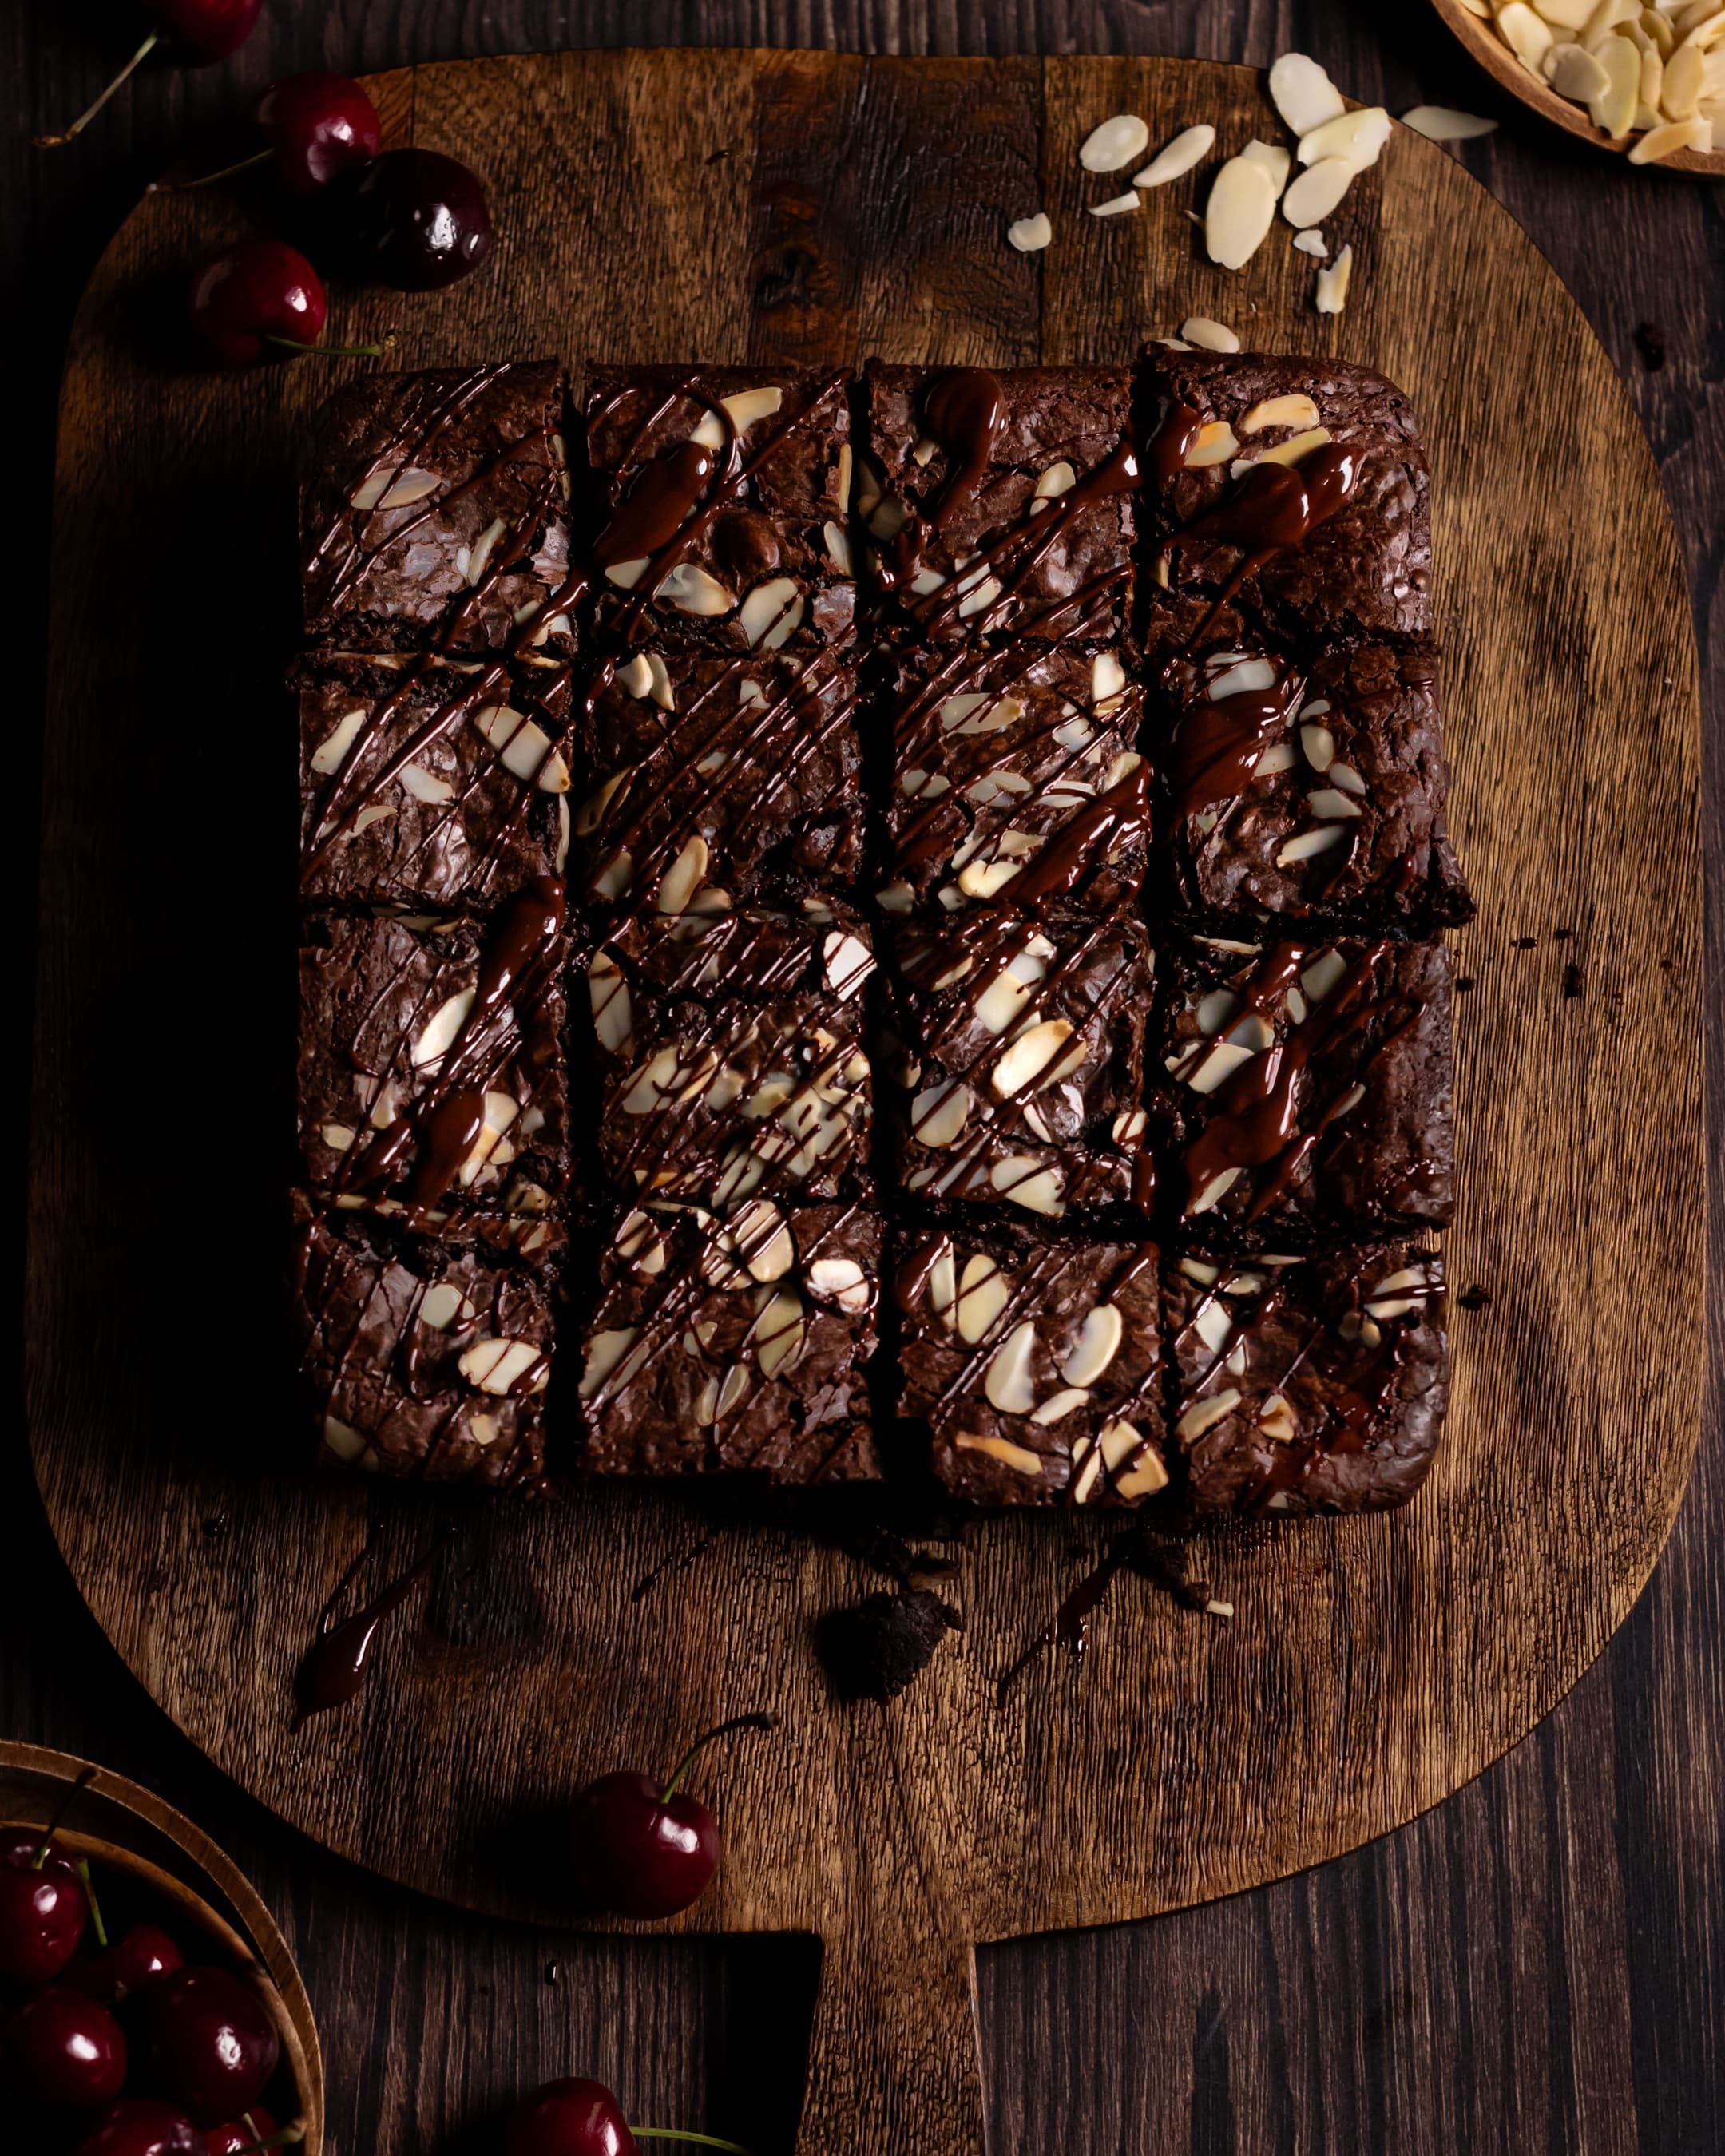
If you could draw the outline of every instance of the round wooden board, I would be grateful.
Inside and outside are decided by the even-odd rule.
[[[277,1317],[291,1079],[291,737],[275,681],[295,630],[289,472],[305,413],[330,386],[315,363],[232,378],[183,371],[152,325],[190,254],[239,221],[218,192],[151,198],[116,235],[85,296],[67,367],[59,444],[32,1204],[29,1407],[40,1485],[73,1573],[121,1652],[174,1719],[244,1785],[329,1847],[417,1888],[503,1914],[572,1917],[518,1859],[541,1819],[593,1770],[667,1759],[684,1734],[743,1706],[776,1703],[786,1725],[703,1772],[721,1794],[728,1863],[691,1928],[818,1930],[827,1944],[803,2149],[953,2156],[981,2140],[968,1973],[973,1939],[1139,1917],[1251,1886],[1338,1854],[1441,1799],[1521,1738],[1576,1679],[1630,1608],[1672,1522],[1697,1434],[1701,1329],[1697,660],[1680,561],[1650,455],[1607,358],[1527,238],[1446,153],[1401,131],[1328,227],[1357,250],[1350,309],[1337,322],[1312,311],[1312,265],[1280,229],[1237,278],[1202,259],[1187,214],[1206,176],[1149,195],[1137,215],[1093,220],[1076,144],[1107,113],[1141,111],[1155,141],[1209,118],[1225,151],[1281,130],[1247,70],[1152,59],[919,61],[711,51],[572,54],[434,66],[377,85],[393,133],[473,157],[491,182],[504,240],[487,271],[440,298],[355,295],[331,325],[343,337],[394,323],[406,367],[501,356],[1118,362],[1199,311],[1266,346],[1335,352],[1384,368],[1411,393],[1430,444],[1459,843],[1481,905],[1460,947],[1461,1221],[1448,1240],[1451,1278],[1492,1298],[1458,1315],[1450,1438],[1426,1491],[1403,1514],[1237,1535],[1204,1553],[1233,1624],[1199,1620],[1130,1581],[1109,1602],[1081,1673],[1050,1658],[997,1710],[995,1680],[1084,1564],[1062,1520],[993,1523],[964,1558],[965,1633],[886,1711],[834,1704],[809,1649],[810,1623],[863,1585],[855,1563],[781,1522],[649,1491],[521,1508],[300,1481],[279,1467],[286,1359]],[[380,1578],[439,1519],[456,1536],[422,1625],[389,1636],[366,1703],[290,1733],[290,1677],[325,1596],[372,1532]],[[1058,237],[1040,257],[1008,250],[1002,223],[1042,204]],[[706,1553],[639,1599],[635,1583],[707,1535]]]

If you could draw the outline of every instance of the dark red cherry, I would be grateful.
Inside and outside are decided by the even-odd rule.
[[[47,2107],[92,2107],[113,2102],[125,2083],[128,2045],[120,2025],[105,2007],[80,1992],[61,1985],[49,1985],[30,1996],[9,2019],[0,2038],[0,2082],[14,2098]]]
[[[223,365],[244,367],[316,343],[327,316],[325,288],[313,265],[296,250],[277,240],[250,238],[236,244],[204,265],[194,277],[190,300],[192,323],[208,352]]]
[[[64,1982],[110,2007],[137,1994],[151,1982],[183,1966],[183,1957],[175,1941],[158,1927],[137,1922],[110,1945],[77,1954],[64,1971]]]
[[[504,2138],[504,2156],[639,2156],[638,2146],[611,2091],[594,2080],[568,2078],[551,2082],[539,2088],[515,2111]]]
[[[776,1717],[769,1714],[750,1714],[731,1719],[696,1742],[664,1784],[644,1774],[616,1772],[587,1785],[574,1800],[571,1825],[572,1867],[578,1892],[593,1907],[641,1919],[661,1919],[690,1907],[705,1890],[717,1867],[722,1849],[718,1828],[707,1807],[680,1789],[681,1781],[700,1752],[716,1738],[737,1727],[771,1727]]]
[[[92,2133],[78,2143],[73,2156],[205,2156],[206,2142],[197,2125],[180,2110],[154,2098],[130,2097],[116,2103],[104,2116]]]
[[[67,1966],[77,1948],[88,1917],[88,1899],[73,1864],[43,1835],[26,1831],[8,1835],[0,1843],[0,1981],[34,1986],[51,1980]]]
[[[239,2156],[239,2152],[249,2149],[275,2136],[278,2130],[275,2119],[269,2111],[261,2106],[254,2104],[239,2118],[210,2128],[204,2138],[208,2156]]]
[[[76,137],[152,51],[161,50],[167,58],[193,65],[212,64],[228,57],[248,39],[260,14],[262,0],[146,0],[146,11],[155,24],[125,66],[81,116],[61,133],[35,137],[36,147],[57,146]]]
[[[382,132],[377,110],[362,86],[353,80],[331,72],[313,71],[286,78],[270,86],[256,106],[256,120],[270,136],[281,183],[293,194],[316,194],[343,172],[375,159],[381,149]]]
[[[280,2051],[278,2033],[258,1997],[237,1976],[214,1966],[191,1966],[170,1973],[152,1986],[150,2005],[150,2064],[157,2083],[199,2123],[206,2125],[240,2116],[259,2097],[275,2071]]]
[[[405,147],[381,154],[359,172],[346,203],[355,270],[397,290],[419,290],[445,286],[475,270],[490,251],[494,230],[484,190],[476,176],[459,161],[430,151]]]

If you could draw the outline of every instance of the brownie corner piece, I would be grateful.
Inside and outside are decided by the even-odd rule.
[[[1436,1251],[1377,1244],[1337,1254],[1228,1260],[1190,1255],[1166,1264],[1166,1298],[1176,1389],[1174,1435],[1178,1504],[1191,1515],[1367,1512],[1405,1503],[1425,1481],[1440,1440],[1450,1381],[1444,1260]]]
[[[747,1472],[784,1486],[877,1480],[881,1471],[873,1433],[867,1366],[875,1345],[880,1246],[879,1219],[847,1205],[784,1209],[759,1199],[723,1217],[690,1205],[650,1203],[623,1216],[600,1256],[600,1297],[587,1330],[580,1389],[587,1470],[601,1476],[660,1477]]]
[[[374,1220],[346,1218],[303,1196],[297,1200],[292,1290],[303,1383],[317,1420],[319,1455],[324,1465],[402,1477],[508,1486],[536,1481],[545,1462],[544,1397],[552,1365],[552,1286],[549,1274],[536,1266],[496,1263],[484,1251],[393,1233]]]
[[[1307,1244],[1342,1235],[1394,1233],[1446,1224],[1453,1209],[1453,1086],[1450,956],[1441,942],[1409,943],[1352,938],[1267,942],[1194,936],[1169,955],[1160,1081],[1168,1179],[1184,1233],[1224,1248]]]
[[[1156,962],[1144,927],[1123,915],[1094,921],[1057,909],[1033,916],[988,910],[895,922],[894,1044],[882,1066],[896,1083],[894,1115],[903,1189],[926,1208],[987,1208],[1058,1219],[1070,1213],[1127,1217],[1142,1214],[1154,1187],[1142,1101],[1143,1039]]]
[[[326,406],[300,500],[305,633],[312,643],[356,650],[497,649],[521,640],[562,652],[573,647],[568,617],[545,613],[567,581],[570,482],[562,427],[567,382],[561,366],[547,361],[453,370],[377,373],[349,387]]]
[[[590,535],[583,551],[592,572],[597,632],[608,646],[654,638],[689,649],[739,653],[816,649],[849,634],[856,602],[846,516],[853,467],[845,372],[767,365],[750,367],[604,367],[589,374],[586,413]]]
[[[1146,503],[1156,555],[1152,581],[1158,591],[1236,599],[1249,617],[1303,644],[1346,636],[1429,638],[1432,629],[1428,471],[1416,425],[1404,395],[1384,377],[1335,360],[1255,354],[1177,353],[1158,349],[1148,362],[1161,408],[1146,448]]]
[[[1001,629],[1065,641],[1114,638],[1130,617],[1137,466],[1130,372],[1100,367],[932,367],[875,364],[866,372],[870,459],[856,502],[875,548],[876,576],[926,638],[945,642]]]
[[[980,1506],[1140,1505],[1167,1486],[1160,1284],[1155,1246],[1071,1240],[1030,1229],[992,1226],[908,1234],[901,1242],[893,1281],[901,1322],[898,1353],[903,1381],[899,1414],[927,1432],[934,1476],[949,1495]]]
[[[1466,921],[1474,909],[1447,829],[1448,769],[1443,743],[1438,654],[1428,644],[1337,644],[1304,666],[1226,613],[1202,648],[1186,648],[1163,666],[1160,682],[1173,715],[1166,757],[1178,893],[1195,915],[1210,918],[1387,925],[1418,935]]]

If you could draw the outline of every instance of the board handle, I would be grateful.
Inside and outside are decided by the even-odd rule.
[[[942,1938],[932,1933],[911,1940],[870,1929],[825,1938],[797,2156],[983,2156],[983,2101],[974,1986],[974,1953],[969,1944]]]

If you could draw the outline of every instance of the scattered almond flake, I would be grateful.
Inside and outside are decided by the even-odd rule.
[[[1440,142],[1474,139],[1496,131],[1499,124],[1497,120],[1444,106],[1421,105],[1402,115],[1402,125],[1432,141]],[[1567,51],[1580,51],[1579,46],[1563,48]]]
[[[1316,305],[1319,314],[1340,315],[1344,310],[1350,281],[1353,260],[1353,249],[1350,244],[1343,248],[1333,263],[1322,267],[1318,270]]]
[[[1160,338],[1153,341],[1155,344],[1163,348],[1176,351],[1188,352],[1194,348],[1184,341],[1178,338]]]
[[[1132,183],[1136,187],[1147,188],[1161,186],[1186,174],[1207,156],[1215,142],[1215,127],[1206,123],[1189,127],[1173,139],[1143,170],[1136,175]]]
[[[1306,169],[1287,190],[1281,203],[1281,213],[1287,223],[1297,228],[1309,227],[1331,214],[1341,202],[1355,176],[1355,168],[1347,158],[1337,157],[1320,159]]]
[[[1545,71],[1552,88],[1560,95],[1574,102],[1589,106],[1609,90],[1610,77],[1603,61],[1579,44],[1554,46]]]
[[[1245,265],[1267,234],[1275,216],[1277,191],[1266,167],[1241,156],[1225,162],[1217,174],[1207,203],[1204,223],[1206,251],[1213,263],[1236,271]]]
[[[1327,244],[1322,231],[1314,228],[1297,232],[1294,236],[1292,244],[1296,250],[1315,257],[1322,260],[1327,256]]]
[[[1189,346],[1224,353],[1238,353],[1241,348],[1239,336],[1224,325],[1209,317],[1196,316],[1187,319],[1181,326],[1181,336]]]
[[[1496,25],[1500,36],[1530,73],[1543,80],[1542,64],[1553,42],[1551,27],[1523,0],[1510,0],[1510,4],[1499,10]]]
[[[1292,162],[1291,154],[1285,146],[1270,144],[1255,138],[1245,145],[1240,155],[1263,167],[1269,174],[1278,196],[1286,185]]]
[[[1343,115],[1347,109],[1341,94],[1322,66],[1302,54],[1290,51],[1278,58],[1269,71],[1268,87],[1271,99],[1290,131],[1298,137]]]
[[[1656,162],[1685,149],[1711,150],[1712,130],[1711,121],[1697,116],[1677,121],[1670,121],[1647,130],[1628,152],[1628,161],[1635,165]]]
[[[1301,165],[1309,167],[1323,158],[1337,157],[1346,159],[1357,174],[1375,163],[1389,136],[1393,124],[1385,107],[1373,106],[1351,110],[1301,136],[1296,151]]]
[[[1216,1599],[1209,1599],[1204,1604],[1204,1614],[1224,1620],[1232,1620],[1235,1614],[1235,1606],[1232,1602]]]
[[[1097,217],[1108,217],[1137,210],[1140,207],[1142,198],[1135,189],[1101,203],[1090,205],[1090,213]]]
[[[1051,243],[1052,227],[1047,214],[1039,212],[1027,218],[1018,219],[1009,225],[1006,236],[1009,244],[1018,251],[1028,253],[1042,250]]]
[[[1084,169],[1095,172],[1111,172],[1121,169],[1142,154],[1148,143],[1148,126],[1137,115],[1121,114],[1106,120],[1092,131],[1080,148],[1079,159]]]

